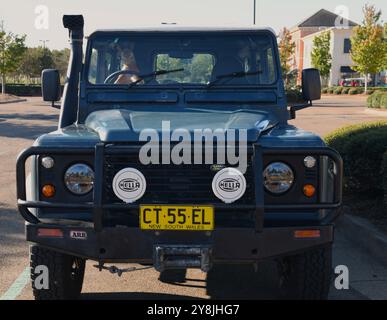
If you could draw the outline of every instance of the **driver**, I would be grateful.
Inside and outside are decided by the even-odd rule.
[[[128,73],[123,74],[119,75],[114,83],[117,84],[129,84],[139,80],[138,74],[140,73],[133,50],[134,50],[134,43],[128,41],[120,44],[117,48],[118,53],[121,59],[121,70],[128,70]]]

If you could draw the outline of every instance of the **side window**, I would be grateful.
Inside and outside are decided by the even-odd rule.
[[[256,63],[257,71],[261,72],[259,76],[258,77],[258,83],[261,84],[271,84],[275,82],[276,78],[276,71],[274,59],[273,49],[271,47],[266,49],[264,49],[256,52]]]
[[[115,71],[114,68],[114,63],[113,58],[111,53],[104,50],[100,49],[93,48],[91,53],[89,70],[88,81],[93,84],[102,84],[108,75]]]
[[[266,52],[268,64],[268,79],[269,83],[273,83],[274,82],[276,77],[275,72],[274,57],[272,48],[268,48]]]
[[[350,53],[351,47],[351,42],[349,38],[345,38],[347,39],[344,39],[344,53]]]
[[[94,48],[93,47],[90,59],[89,73],[88,77],[88,81],[93,84],[96,84],[97,82],[97,69],[98,53],[96,49]]]

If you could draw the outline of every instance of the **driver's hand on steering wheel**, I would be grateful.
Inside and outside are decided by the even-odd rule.
[[[130,84],[137,81],[141,79],[138,75],[134,74],[122,74],[118,76],[116,82],[115,80],[114,84]],[[142,80],[140,83],[143,82]]]

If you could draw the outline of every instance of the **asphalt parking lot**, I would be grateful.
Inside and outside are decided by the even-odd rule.
[[[0,267],[0,299],[33,299],[26,270],[29,264],[28,257],[28,245],[24,240],[24,221],[17,214],[15,203],[15,160],[18,153],[24,148],[28,147],[40,134],[55,130],[59,111],[42,102],[40,98],[28,98],[26,102],[0,105]],[[88,262],[83,290],[82,299],[184,299],[188,298],[207,299],[206,290],[205,274],[197,270],[188,270],[185,281],[169,284],[158,281],[158,273],[152,269],[126,273],[119,277],[106,271],[100,272],[93,267],[94,262]],[[336,235],[334,251],[334,266],[343,264],[349,267],[350,283],[350,290],[336,290],[332,285],[330,299],[387,299],[387,267],[351,243],[351,239],[345,238],[338,228]],[[324,135],[334,129],[349,124],[379,120],[386,115],[365,113],[365,97],[325,97],[311,108],[299,112],[297,119],[291,122],[304,129]],[[276,275],[270,261],[262,264],[256,274],[251,267],[225,270],[223,283],[219,283],[220,298],[231,299],[274,299],[280,297],[275,282]]]

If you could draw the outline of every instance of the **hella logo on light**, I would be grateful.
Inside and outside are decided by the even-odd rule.
[[[112,187],[114,192],[117,197],[126,203],[132,203],[136,201],[142,197],[145,193],[146,189],[146,180],[143,174],[138,170],[134,168],[124,168],[115,175],[112,183]]]
[[[224,168],[215,175],[212,182],[212,189],[215,196],[219,199],[226,203],[231,203],[236,201],[241,198],[244,194],[246,190],[246,181],[244,175],[240,171],[235,168]]]
[[[140,187],[140,183],[137,180],[133,179],[124,179],[119,182],[119,187],[122,191],[129,192],[133,192],[137,191]]]
[[[237,179],[229,178],[228,178],[221,180],[219,183],[219,188],[224,191],[227,192],[233,192],[238,191],[241,185]]]

